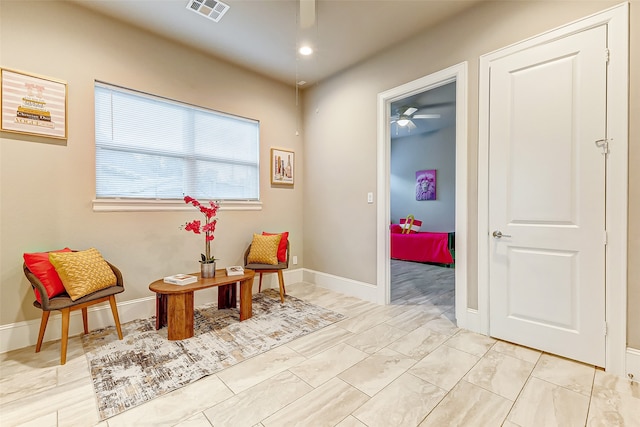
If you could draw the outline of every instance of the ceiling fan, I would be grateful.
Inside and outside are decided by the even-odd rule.
[[[417,127],[413,120],[418,119],[432,119],[441,118],[440,114],[425,114],[419,113],[419,109],[415,107],[410,107],[406,106],[398,109],[398,113],[392,116],[391,117],[391,123],[395,122],[398,126],[403,127],[407,127],[410,129],[414,129]]]

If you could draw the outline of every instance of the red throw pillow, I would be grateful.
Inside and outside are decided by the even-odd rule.
[[[45,288],[49,297],[49,298],[64,293],[65,289],[61,280],[53,265],[49,261],[49,252],[44,252],[42,253],[24,253],[23,256],[25,263],[29,270],[41,281]],[[41,297],[37,289],[34,288],[35,296],[38,302],[42,302]],[[68,248],[67,248],[51,252],[70,252],[72,250]]]
[[[422,221],[414,219],[412,223],[411,220],[408,216],[405,220],[405,218],[400,219],[400,225],[403,229],[404,230],[409,229],[409,233],[412,234],[417,232],[421,229]]]
[[[281,235],[281,239],[278,248],[277,257],[279,262],[286,262],[287,256],[286,252],[287,250],[287,245],[289,232],[277,233],[271,233],[263,232],[262,235],[273,235],[277,234]]]

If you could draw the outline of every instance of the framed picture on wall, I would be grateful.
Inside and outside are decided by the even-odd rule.
[[[429,200],[436,200],[436,169],[431,169],[429,170],[421,170],[416,172],[416,201]]]
[[[67,139],[67,84],[63,81],[2,68],[1,73],[0,99],[1,117],[1,131],[10,132],[61,139]]]
[[[271,148],[271,184],[288,185],[294,185],[294,180],[295,156],[293,151],[291,151],[275,148]]]

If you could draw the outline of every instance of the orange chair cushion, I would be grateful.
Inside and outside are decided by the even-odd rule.
[[[282,237],[279,244],[277,253],[278,261],[284,263],[287,259],[287,245],[289,232],[277,233],[271,233],[263,232],[262,235],[273,235],[278,234]]]
[[[259,264],[278,265],[278,258],[277,256],[278,248],[281,238],[280,234],[272,235],[264,235],[254,234],[253,239],[249,253],[247,257],[247,264]]]
[[[67,292],[73,301],[97,291],[117,284],[117,279],[111,268],[103,258],[99,251],[95,247],[87,250],[83,251],[65,253],[59,252],[49,254],[49,259],[55,268]]]
[[[57,295],[64,293],[65,289],[59,276],[54,267],[49,260],[49,252],[42,252],[40,253],[24,253],[23,255],[24,261],[27,267],[40,281],[44,286],[47,292],[48,297],[51,298]],[[36,300],[41,303],[42,299],[38,290],[34,288]],[[65,248],[54,252],[71,252],[71,248]]]

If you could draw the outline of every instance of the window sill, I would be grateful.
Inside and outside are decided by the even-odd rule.
[[[188,210],[190,211],[194,208],[180,200],[164,200],[120,199],[94,199],[92,202],[94,212],[122,212],[177,211]],[[262,202],[258,201],[220,201],[220,211],[258,211],[262,210]]]

